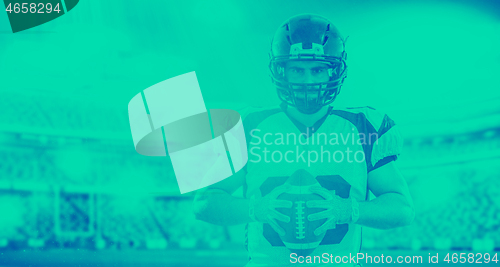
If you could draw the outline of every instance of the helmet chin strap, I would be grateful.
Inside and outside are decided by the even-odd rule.
[[[303,105],[299,105],[295,102],[296,105],[296,109],[300,112],[304,114],[314,114],[316,113],[322,109],[323,105],[319,104],[322,100],[323,96],[319,95],[315,96],[316,93],[312,92],[308,93],[314,98],[308,98],[307,93],[305,95],[303,99],[301,99],[301,103],[303,103]],[[295,96],[295,100],[297,100],[297,96]],[[310,88],[306,88],[306,90],[308,89]]]

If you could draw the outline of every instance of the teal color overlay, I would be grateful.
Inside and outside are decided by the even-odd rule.
[[[195,196],[206,188],[181,194],[175,166],[178,161],[189,171],[205,173],[219,161],[226,175],[245,173],[245,159],[227,151],[243,149],[235,136],[251,121],[262,121],[260,115],[275,119],[284,113],[264,111],[279,109],[280,101],[269,74],[269,54],[272,37],[279,26],[289,17],[304,13],[318,14],[331,20],[346,39],[348,73],[341,92],[332,104],[333,108],[371,106],[394,121],[394,128],[384,133],[370,155],[377,159],[400,139],[390,138],[397,129],[402,138],[402,148],[395,164],[405,179],[415,207],[415,219],[410,225],[391,229],[376,229],[363,226],[361,252],[373,256],[423,256],[422,266],[440,266],[449,252],[450,260],[479,253],[490,262],[481,266],[497,266],[492,260],[500,247],[500,46],[499,2],[494,0],[428,1],[365,0],[311,1],[286,0],[269,1],[191,0],[183,1],[65,0],[67,13],[38,14],[23,21],[28,14],[10,14],[0,10],[0,266],[244,266],[250,261],[245,245],[248,227],[238,217],[250,215],[248,211],[228,212],[207,218],[196,213],[210,203],[202,198],[195,204]],[[212,125],[212,129],[195,136],[181,131],[171,136],[187,142],[176,153],[207,144],[195,152],[171,158],[168,126],[178,120],[167,123],[154,116],[154,112],[187,118],[201,114],[205,115],[193,118],[199,125]],[[200,91],[196,94],[179,86],[173,93],[145,92],[151,87],[166,80],[195,70]],[[145,150],[158,156],[147,156],[137,152],[131,130],[128,106],[131,100],[137,107],[140,134],[153,140],[144,140]],[[226,137],[227,125],[217,126],[218,109],[222,114],[235,110],[243,125]],[[241,198],[250,193],[253,180],[249,179],[233,191],[231,197]],[[192,104],[203,99],[204,107],[188,116],[181,114]],[[372,116],[373,129],[380,131],[384,116]],[[438,254],[439,264],[426,263],[430,257]],[[226,209],[243,202],[223,201]],[[365,267],[398,264],[362,263]],[[232,225],[221,225],[217,220],[234,221]],[[165,106],[175,108],[175,112],[163,112]],[[261,151],[269,147],[262,138]],[[278,136],[267,136],[267,142]],[[376,199],[371,191],[368,199]],[[211,223],[200,219],[215,219]]]

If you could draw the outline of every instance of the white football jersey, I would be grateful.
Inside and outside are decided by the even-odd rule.
[[[380,113],[370,107],[337,109],[330,107],[328,113],[313,126],[308,128],[288,115],[285,104],[277,108],[257,111],[246,115],[243,122],[246,134],[248,149],[248,162],[246,166],[246,181],[243,192],[245,198],[260,198],[271,192],[275,188],[285,183],[290,175],[300,168],[312,174],[321,186],[344,198],[352,197],[359,201],[364,201],[368,199],[367,176],[369,172],[397,158],[402,148],[402,139],[393,121],[386,115]],[[247,246],[250,260],[246,266],[295,266],[297,260],[285,246],[277,233],[266,223],[255,222],[247,224]],[[334,229],[329,229],[319,245],[309,256],[316,257],[316,263],[310,263],[306,266],[332,266],[331,262],[326,263],[325,255],[341,256],[359,253],[361,245],[361,226],[354,224],[340,224]],[[306,229],[306,231],[313,231],[316,229]]]

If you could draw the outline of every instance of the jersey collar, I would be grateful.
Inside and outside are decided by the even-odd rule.
[[[332,106],[329,106],[327,113],[324,116],[314,123],[314,125],[310,127],[308,127],[302,123],[291,116],[288,112],[288,105],[284,102],[280,103],[280,107],[282,110],[286,115],[294,124],[303,135],[307,138],[308,138],[314,134],[320,127],[324,122],[326,119],[330,114],[333,108]]]

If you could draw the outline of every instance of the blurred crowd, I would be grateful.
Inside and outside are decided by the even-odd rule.
[[[129,132],[128,123],[124,113],[112,115],[115,111],[64,101],[40,100],[43,96],[13,103],[6,97],[0,99],[0,105],[12,115],[0,118],[0,124],[11,130],[0,132],[0,235],[0,249],[23,249],[29,247],[67,247],[97,249],[117,249],[222,248],[236,242],[229,228],[209,224],[195,219],[191,210],[192,196],[180,196],[171,165],[164,157],[145,157],[136,153],[132,143],[105,143],[97,138],[40,136],[22,133],[22,127],[28,125],[37,131],[44,128],[60,131],[67,130],[72,131]],[[393,248],[420,249],[441,247],[446,248],[469,248],[478,240],[487,240],[500,247],[500,147],[500,131],[495,129],[458,136],[424,138],[407,140],[405,150],[398,163],[409,185],[416,206],[416,218],[411,226],[389,230],[363,229],[363,246],[367,248]],[[89,110],[109,115],[98,121],[89,121],[85,115]],[[73,112],[67,112],[69,104]]]
[[[11,248],[30,247],[30,240],[43,240],[44,246],[89,248],[94,249],[129,249],[208,248],[213,249],[222,248],[234,242],[225,227],[213,225],[197,220],[192,211],[192,198],[167,196],[161,197],[77,194],[62,194],[59,200],[59,211],[55,214],[53,194],[47,193],[11,192],[1,192],[0,197],[0,211],[3,217],[0,229],[0,240],[5,239],[16,245]],[[411,226],[389,230],[363,229],[364,247],[380,249],[391,248],[416,249],[430,249],[440,246],[463,249],[471,248],[476,239],[492,240],[497,247],[500,242],[500,182],[497,175],[482,176],[482,173],[470,172],[456,178],[460,185],[458,190],[443,197],[429,200],[433,196],[427,192],[415,195],[414,199],[417,209],[415,221]],[[411,191],[422,190],[418,183],[414,182],[415,187],[410,186]],[[56,229],[55,220],[58,213],[59,224]],[[89,207],[95,202],[95,210]]]
[[[115,109],[110,108],[104,105],[89,101],[82,101],[78,99],[60,96],[42,92],[33,91],[31,95],[24,91],[13,91],[9,92],[3,92],[3,96],[0,100],[0,106],[8,113],[0,118],[0,124],[13,129],[17,127],[28,128],[38,130],[49,129],[61,131],[69,130],[86,131],[109,132],[128,131],[128,121],[125,113],[119,112]]]
[[[389,230],[376,230],[367,228],[363,231],[365,240],[370,248],[382,248],[432,249],[438,247],[445,249],[470,249],[477,240],[492,242],[495,247],[500,247],[500,186],[499,171],[486,174],[478,171],[465,172],[461,175],[450,177],[441,177],[445,179],[450,179],[449,183],[442,184],[429,182],[420,184],[418,176],[410,186],[416,207],[416,218],[411,226]],[[444,190],[433,190],[432,185],[439,184],[440,189],[444,186],[450,187],[448,191]],[[430,181],[436,177],[429,177]],[[426,187],[429,191],[423,192]]]

